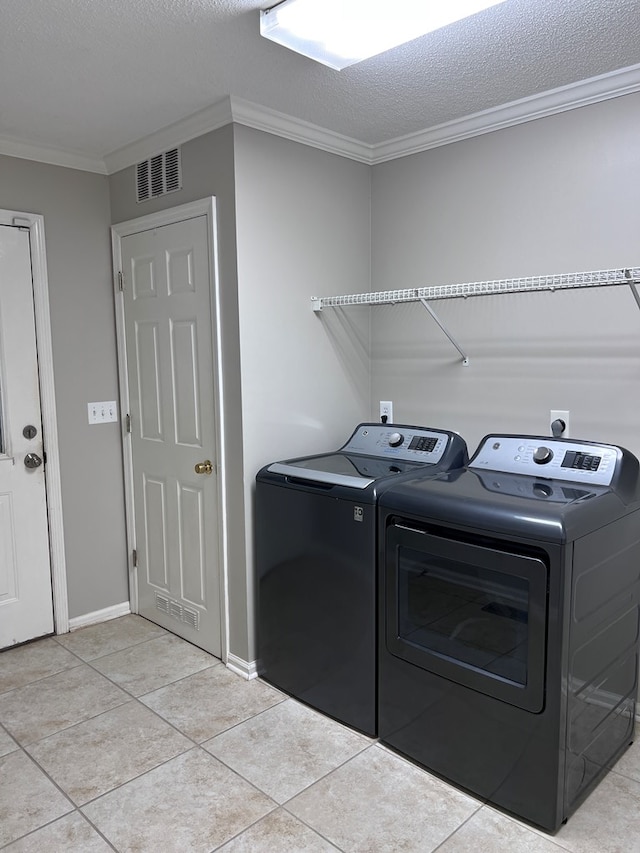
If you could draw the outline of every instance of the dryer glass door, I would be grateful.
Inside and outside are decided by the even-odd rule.
[[[386,641],[391,653],[434,673],[527,710],[538,712],[544,707],[544,676],[546,619],[547,567],[544,558],[490,547],[449,539],[397,523],[387,530],[386,565]]]

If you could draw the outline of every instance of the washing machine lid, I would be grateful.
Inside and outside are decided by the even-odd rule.
[[[571,541],[624,515],[629,510],[612,488],[600,486],[581,488],[572,483],[564,483],[491,471],[479,471],[468,468],[460,471],[441,472],[432,478],[410,478],[392,486],[381,495],[380,504],[385,514],[442,527],[449,525],[475,531],[488,536],[499,534],[521,537],[549,543],[563,543]]]
[[[433,428],[400,424],[360,423],[342,448],[333,452],[275,462],[262,470],[298,480],[365,490],[384,480],[393,481],[394,476],[413,472],[447,470],[464,465],[468,460],[467,448],[463,439],[454,432]]]
[[[365,489],[380,479],[400,473],[405,473],[424,467],[423,463],[356,455],[339,452],[274,463],[268,466],[267,471],[298,479],[333,485],[339,485],[359,489]]]

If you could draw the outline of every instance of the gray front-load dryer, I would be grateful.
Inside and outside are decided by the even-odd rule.
[[[410,479],[394,484],[379,500],[381,563],[379,687],[379,739],[433,771],[487,801],[548,830],[556,831],[632,740],[638,686],[640,569],[640,487],[638,459],[620,447],[596,443],[529,436],[487,435],[465,469],[424,480]]]

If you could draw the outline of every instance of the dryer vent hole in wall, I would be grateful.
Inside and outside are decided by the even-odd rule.
[[[191,626],[195,630],[199,630],[199,612],[185,607],[178,602],[156,593],[155,596],[156,609],[165,614],[179,621]]]
[[[136,199],[138,203],[166,194],[180,190],[182,186],[181,161],[181,148],[175,148],[152,157],[145,161],[138,163],[136,167]]]

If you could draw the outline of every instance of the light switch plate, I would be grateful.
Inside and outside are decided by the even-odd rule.
[[[116,401],[107,401],[105,402],[96,402],[88,403],[88,420],[89,424],[96,424],[110,422],[116,422],[118,418],[117,404]]]

